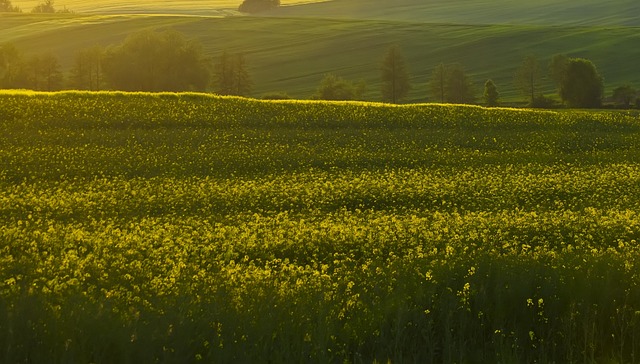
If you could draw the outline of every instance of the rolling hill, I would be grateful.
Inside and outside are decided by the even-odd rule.
[[[560,53],[592,59],[605,78],[608,95],[614,87],[627,83],[640,86],[640,73],[635,60],[640,56],[640,15],[640,3],[623,0],[604,3],[588,0],[578,4],[568,1],[544,1],[533,4],[514,4],[505,0],[492,2],[465,0],[451,2],[410,0],[388,1],[338,0],[312,3],[288,1],[278,10],[256,16],[238,14],[232,1],[207,2],[193,0],[173,2],[137,2],[134,9],[128,3],[112,1],[95,1],[89,6],[79,1],[59,2],[56,6],[65,6],[77,13],[48,15],[26,14],[0,14],[0,43],[13,42],[26,53],[51,52],[58,56],[64,69],[70,69],[75,51],[96,44],[107,46],[121,42],[127,35],[138,30],[174,28],[202,42],[207,53],[214,58],[224,50],[245,53],[255,85],[253,95],[257,97],[268,92],[283,91],[296,98],[307,98],[313,93],[323,75],[330,72],[351,80],[364,79],[368,85],[366,97],[370,100],[379,100],[379,65],[388,47],[396,43],[402,48],[412,77],[411,101],[428,101],[426,86],[432,69],[441,62],[463,64],[474,80],[479,94],[485,80],[492,77],[505,101],[516,102],[523,100],[513,85],[513,75],[523,57],[531,54],[537,56],[544,67],[553,54]],[[546,81],[543,91],[553,93],[552,86]],[[14,3],[28,10],[30,1]]]

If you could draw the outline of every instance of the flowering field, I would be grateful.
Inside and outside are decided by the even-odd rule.
[[[0,362],[184,363],[189,362],[377,362],[465,363],[510,362],[640,363],[640,158],[640,125],[638,115],[626,112],[536,111],[438,105],[387,106],[377,104],[247,100],[195,94],[55,93],[0,92]]]

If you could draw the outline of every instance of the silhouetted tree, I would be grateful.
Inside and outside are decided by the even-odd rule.
[[[499,93],[495,84],[491,79],[490,79],[485,82],[484,92],[483,96],[484,96],[485,105],[491,107],[500,105],[499,104]]]
[[[475,93],[473,83],[466,73],[463,67],[459,64],[446,64],[440,63],[433,71],[429,83],[429,87],[432,98],[442,103],[473,103],[475,100]]]
[[[433,70],[431,77],[429,85],[430,90],[432,98],[439,101],[440,103],[444,103],[446,99],[447,76],[447,72],[446,67],[442,62]]]
[[[584,108],[593,108],[601,106],[603,94],[604,86],[603,78],[598,73],[595,66],[591,61],[585,59],[575,58],[568,61],[565,73],[560,85],[560,98],[571,107]]]
[[[45,91],[56,91],[62,89],[63,77],[58,59],[52,53],[46,53],[39,55],[35,55],[29,58],[26,64],[28,76],[28,87],[34,90]]]
[[[635,100],[637,93],[636,89],[635,89],[629,85],[625,85],[614,88],[612,97],[614,101],[626,108],[630,106],[631,102]]]
[[[540,82],[542,78],[542,72],[538,61],[536,57],[531,55],[524,58],[514,77],[514,82],[516,86],[529,100],[529,104],[533,106],[536,95],[540,86]]]
[[[225,95],[247,96],[251,93],[252,85],[251,77],[248,72],[246,62],[243,54],[230,54],[225,51],[220,56],[214,66],[214,79],[215,89],[218,94]]]
[[[364,81],[354,83],[346,80],[333,74],[330,73],[325,75],[320,84],[316,93],[312,98],[324,100],[360,100],[366,88]]]
[[[408,94],[411,88],[409,80],[409,75],[406,67],[405,62],[400,50],[398,46],[392,46],[388,51],[383,61],[381,69],[382,75],[382,97],[384,102],[398,103],[402,101]]]
[[[8,43],[0,46],[0,88],[9,89],[24,88],[28,88],[28,80],[26,66],[22,55],[13,43]]]
[[[280,6],[280,0],[244,0],[239,7],[238,10],[242,12],[250,13],[254,13],[269,10]]]
[[[54,1],[52,0],[45,0],[44,2],[39,4],[35,7],[32,9],[32,13],[55,13]]]
[[[0,0],[0,12],[21,12],[21,10],[19,7],[15,6],[13,6],[10,0]]]
[[[199,43],[186,40],[182,34],[171,30],[162,32],[142,31],[129,36],[121,45],[111,47],[106,50],[102,62],[102,69],[105,77],[112,88],[127,91],[204,91],[210,83],[211,77],[211,67],[210,60],[205,57]]]
[[[102,73],[102,61],[104,54],[104,49],[99,46],[89,47],[76,53],[74,66],[71,71],[71,87],[78,89],[98,91],[102,89],[103,78]]]
[[[555,87],[559,90],[564,76],[566,72],[567,66],[570,58],[563,54],[557,54],[552,57],[549,66],[549,75],[554,84]]]
[[[447,79],[445,97],[446,102],[458,104],[469,104],[475,102],[475,93],[473,83],[466,73],[463,67],[459,64],[452,64],[447,66]]]

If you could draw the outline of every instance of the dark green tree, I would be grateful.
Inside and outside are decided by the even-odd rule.
[[[251,93],[252,85],[252,81],[248,71],[246,61],[243,54],[231,54],[225,51],[220,56],[214,66],[214,79],[215,89],[218,94],[224,95],[247,96]]]
[[[76,53],[74,65],[71,71],[71,76],[70,78],[71,86],[76,89],[98,91],[102,89],[103,82],[102,61],[104,54],[104,49],[100,46],[94,46],[82,50]]]
[[[494,107],[499,105],[499,93],[495,84],[491,79],[490,79],[485,82],[485,84],[483,96],[484,97],[485,105],[490,107]]]
[[[475,92],[473,83],[462,66],[459,64],[452,64],[447,66],[447,79],[445,95],[445,102],[457,104],[470,104],[475,102]]]
[[[15,6],[12,5],[11,0],[0,0],[0,12],[21,12],[21,10],[19,7]]]
[[[328,100],[357,100],[361,99],[366,87],[364,81],[361,81],[356,83],[346,80],[331,73],[324,76],[313,98],[315,99]]]
[[[521,64],[514,76],[514,84],[529,101],[529,105],[533,106],[537,94],[540,87],[540,83],[543,75],[538,61],[535,56],[529,55],[523,59]]]
[[[255,13],[270,10],[280,6],[280,0],[244,0],[241,4],[238,9],[240,12],[251,13]]]
[[[50,53],[46,53],[38,55],[34,55],[27,60],[26,64],[28,79],[28,88],[41,91],[56,91],[62,89],[63,79],[64,79],[59,62],[56,56]]]
[[[435,67],[431,75],[431,78],[429,82],[429,86],[431,97],[441,103],[444,103],[446,100],[447,78],[448,77],[447,72],[446,66],[442,63],[441,63]]]
[[[382,63],[381,69],[382,89],[382,97],[383,101],[393,103],[399,103],[406,98],[411,88],[409,80],[409,74],[403,57],[399,47],[393,45],[388,51]]]
[[[555,54],[552,58],[549,64],[549,76],[553,82],[555,87],[559,90],[561,84],[567,69],[567,66],[569,61],[569,57],[563,54]]]
[[[625,108],[629,108],[632,101],[634,101],[637,96],[637,90],[629,85],[625,85],[614,88],[612,97],[614,101],[620,105]]]
[[[125,91],[204,91],[210,83],[211,77],[211,61],[204,56],[200,43],[193,41],[186,40],[182,34],[172,30],[162,32],[142,31],[131,35],[120,45],[111,47],[106,50],[101,65],[106,80],[112,88]]]
[[[604,83],[595,66],[592,62],[586,59],[575,58],[568,61],[565,73],[560,85],[559,93],[561,98],[569,107],[580,108],[596,108],[601,106],[604,89]]]

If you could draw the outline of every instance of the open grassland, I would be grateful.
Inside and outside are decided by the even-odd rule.
[[[80,13],[114,13],[121,14],[125,13],[162,14],[194,14],[203,15],[222,14],[234,14],[243,0],[152,0],[139,0],[134,2],[118,0],[96,0],[92,1],[80,0],[56,0],[54,5],[57,9],[61,9],[65,8],[73,12]],[[43,2],[39,0],[14,0],[12,3],[27,12]],[[281,0],[282,7],[311,3],[318,0]]]
[[[533,2],[516,2],[509,0],[497,0],[487,1],[477,0],[455,1],[429,0],[334,0],[280,8],[272,13],[277,15],[350,19],[378,19],[415,22],[471,24],[528,24],[564,26],[571,25],[596,26],[640,26],[640,4],[633,0],[615,0],[611,1],[585,0],[579,2],[564,0],[541,0]]]
[[[365,103],[270,102],[192,94],[69,93],[4,93],[0,95],[0,358],[4,362],[358,362],[484,363],[489,362],[640,363],[640,125],[637,114],[625,112],[551,112],[438,105],[391,106]]]
[[[624,84],[640,85],[640,76],[636,61],[640,56],[640,34],[636,16],[640,3],[620,1],[612,2],[562,2],[516,3],[468,1],[450,2],[405,0],[397,2],[364,2],[356,0],[340,0],[285,7],[260,17],[242,16],[228,10],[224,4],[211,4],[212,10],[193,10],[204,5],[200,2],[176,2],[174,7],[163,11],[151,6],[145,15],[122,14],[128,12],[121,2],[96,2],[97,6],[113,6],[113,10],[105,14],[80,13],[68,15],[0,14],[0,44],[12,42],[27,54],[50,52],[59,57],[64,72],[71,69],[76,51],[98,44],[104,46],[121,43],[127,35],[145,29],[175,29],[202,43],[208,56],[217,57],[224,51],[245,54],[254,84],[253,96],[258,97],[266,93],[285,92],[295,98],[309,98],[315,91],[324,75],[330,72],[353,81],[364,80],[368,85],[365,98],[372,101],[380,100],[380,64],[390,45],[399,44],[406,59],[413,86],[409,99],[414,102],[429,101],[427,84],[433,69],[439,63],[462,63],[476,84],[477,95],[481,96],[483,83],[490,78],[495,81],[504,102],[517,103],[526,100],[513,85],[513,76],[525,56],[536,55],[545,69],[552,55],[559,53],[591,59],[605,79],[606,95],[610,96],[613,89]],[[550,94],[554,92],[551,82],[544,80],[541,91]]]

